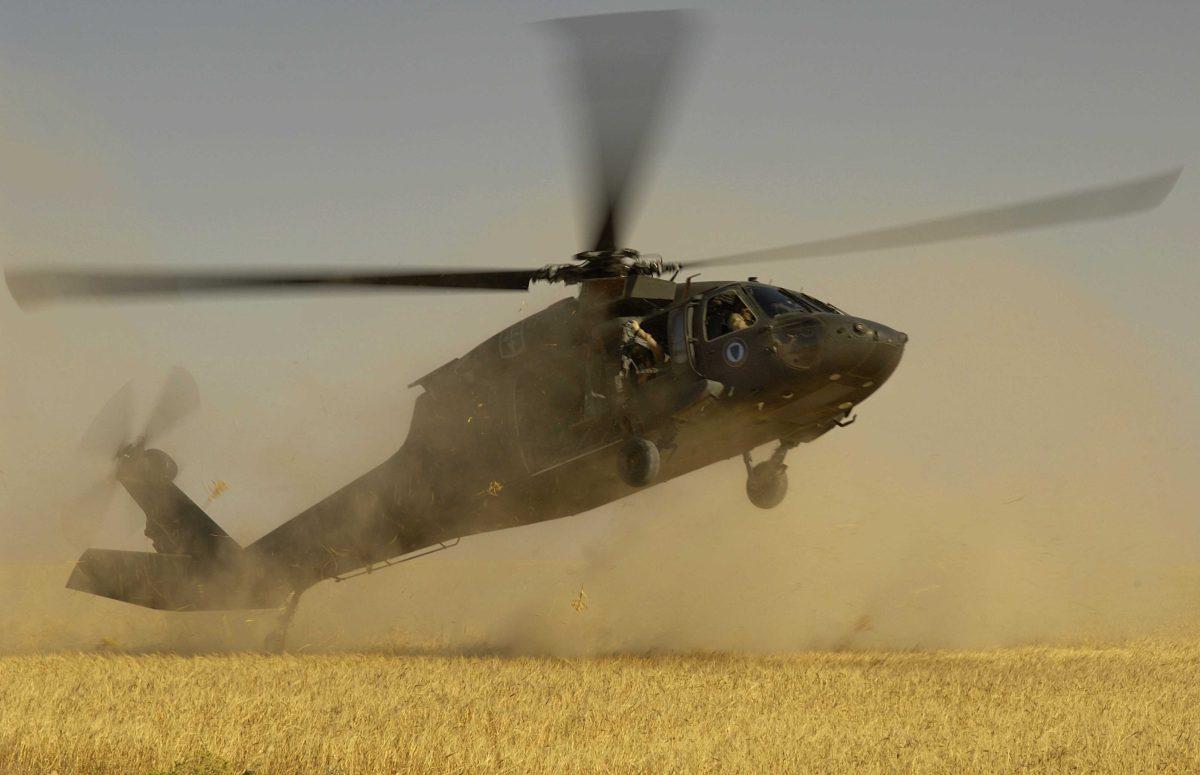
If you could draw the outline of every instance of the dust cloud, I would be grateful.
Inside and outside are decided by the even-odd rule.
[[[1137,313],[1089,297],[1051,269],[1031,267],[1013,253],[971,245],[958,259],[895,259],[887,281],[830,300],[910,333],[910,346],[892,381],[860,409],[858,423],[790,453],[790,495],[774,512],[758,511],[744,498],[742,462],[733,459],[575,518],[466,539],[450,551],[344,583],[323,583],[304,595],[290,640],[295,650],[360,648],[570,654],[657,651],[782,651],[816,648],[949,648],[1112,639],[1194,630],[1200,584],[1195,383],[1172,369],[1172,343],[1136,325]],[[185,363],[199,380],[206,408],[164,446],[182,463],[180,485],[201,503],[211,482],[229,482],[209,512],[240,541],[250,541],[386,457],[402,442],[415,393],[404,385],[563,291],[544,288],[527,299],[474,297],[471,315],[451,319],[435,336],[403,337],[439,311],[442,299],[338,299],[89,307],[26,315],[0,297],[0,522],[7,537],[0,562],[0,651],[67,648],[214,649],[256,647],[275,613],[164,614],[63,590],[79,542],[58,530],[58,519],[105,466],[79,460],[77,438],[111,393],[132,377],[148,399],[170,363]],[[27,127],[5,126],[3,261],[153,261],[154,246],[80,137],[47,138]],[[144,549],[136,508],[120,492],[110,508],[97,515],[96,545]],[[775,280],[801,276],[806,267],[775,267]]]
[[[1076,295],[1063,280],[998,259],[965,267],[933,266],[942,300],[894,323],[910,333],[913,343],[892,382],[860,409],[860,422],[790,454],[790,497],[774,512],[758,511],[744,499],[742,465],[737,459],[656,487],[592,513],[501,533],[469,537],[451,551],[343,583],[324,583],[306,593],[291,638],[294,649],[383,648],[582,654],[671,650],[781,651],[811,648],[940,648],[1119,639],[1193,629],[1200,575],[1197,559],[1195,448],[1189,437],[1189,390],[1118,315]],[[125,648],[234,648],[249,645],[273,622],[274,613],[173,615],[141,610],[60,590],[70,564],[8,569],[5,590],[20,592],[6,610],[3,648],[109,645]],[[274,422],[305,422],[276,411]]]

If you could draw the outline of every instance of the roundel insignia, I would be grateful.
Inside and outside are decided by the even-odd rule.
[[[736,367],[742,365],[745,361],[748,354],[748,346],[740,339],[735,338],[726,343],[723,353],[725,361],[728,365]]]

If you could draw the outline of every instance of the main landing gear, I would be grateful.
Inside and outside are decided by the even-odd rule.
[[[770,509],[779,505],[783,500],[788,490],[787,467],[784,461],[787,451],[795,447],[798,443],[781,440],[779,445],[768,460],[754,465],[749,452],[742,453],[747,472],[746,492],[751,503],[761,509]]]
[[[661,458],[658,446],[648,439],[640,437],[631,437],[622,444],[618,452],[618,473],[623,482],[632,487],[643,487],[651,483],[658,475],[661,463]]]
[[[644,487],[654,482],[660,473],[662,454],[670,455],[676,447],[676,440],[678,429],[674,422],[669,422],[657,428],[652,432],[658,443],[646,437],[646,428],[628,416],[622,423],[627,436],[618,451],[617,460],[618,475],[624,483],[631,487]]]

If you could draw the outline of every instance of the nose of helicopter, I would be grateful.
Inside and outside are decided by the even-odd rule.
[[[854,316],[829,314],[808,316],[788,322],[779,329],[777,354],[786,365],[802,373],[814,376],[819,373],[832,381],[852,382],[858,387],[873,389],[889,377],[898,365],[908,338],[906,334],[879,323]]]
[[[837,374],[847,377],[863,379],[880,384],[892,374],[901,359],[908,336],[903,333],[884,325],[866,319],[843,315],[840,319],[828,321],[824,339],[824,346],[826,354],[825,368],[830,371],[830,378]]]

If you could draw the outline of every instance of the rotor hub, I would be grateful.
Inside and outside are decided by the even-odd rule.
[[[588,280],[639,275],[658,276],[679,271],[680,265],[664,261],[661,256],[654,254],[643,254],[633,249],[624,248],[612,250],[592,250],[573,255],[574,263],[555,264],[547,265],[537,272],[533,279],[548,282],[560,282],[570,285]]]

